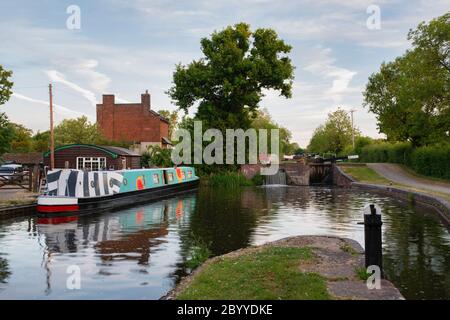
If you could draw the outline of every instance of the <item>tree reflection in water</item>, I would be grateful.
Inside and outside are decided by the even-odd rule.
[[[8,261],[4,258],[0,257],[0,283],[7,283],[7,280],[11,273],[9,269]]]
[[[8,260],[1,255],[3,255],[1,251],[0,252],[0,291],[2,288],[1,284],[3,284],[7,283],[7,281],[10,275],[11,275],[11,271],[9,267]],[[4,233],[3,227],[2,229],[0,224],[0,242],[2,237],[3,239]]]

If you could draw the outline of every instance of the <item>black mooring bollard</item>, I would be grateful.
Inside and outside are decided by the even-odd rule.
[[[379,267],[382,275],[382,234],[381,225],[382,227],[381,211],[378,206],[378,211],[374,204],[370,204],[364,208],[364,223],[365,245],[365,264],[366,268],[371,265],[375,265]]]

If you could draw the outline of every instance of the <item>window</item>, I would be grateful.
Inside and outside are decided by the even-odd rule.
[[[167,178],[168,176],[168,182],[172,182],[173,180],[173,173],[168,173]]]
[[[192,178],[192,171],[188,170],[188,178]]]
[[[106,158],[104,157],[77,157],[77,169],[82,170],[84,169],[90,171],[95,171],[102,170],[106,168]]]
[[[153,174],[153,183],[155,184],[159,184],[159,174]]]

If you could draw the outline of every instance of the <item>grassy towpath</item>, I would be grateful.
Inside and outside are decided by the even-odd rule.
[[[341,165],[340,168],[355,180],[363,183],[376,184],[396,187],[412,191],[415,191],[440,197],[450,202],[450,182],[425,177],[417,175],[399,165],[393,164],[387,164],[381,163],[379,164],[355,165]]]
[[[0,208],[18,205],[22,205],[31,204],[35,202],[38,194],[22,189],[14,189],[8,186],[5,186],[0,189]]]
[[[179,285],[164,298],[169,299],[194,300],[224,299],[225,300],[247,299],[268,300],[294,300],[363,299],[402,299],[401,293],[389,282],[382,279],[382,290],[368,290],[365,280],[366,276],[363,266],[364,255],[361,246],[352,240],[325,236],[297,236],[276,241],[260,246],[243,249],[208,260],[192,274],[181,281]]]

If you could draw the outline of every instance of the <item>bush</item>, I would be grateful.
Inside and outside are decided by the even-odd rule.
[[[411,144],[406,142],[400,142],[392,144],[391,144],[387,152],[388,162],[403,164],[407,165],[409,162],[413,148]]]
[[[362,162],[386,162],[403,164],[409,167],[419,174],[434,177],[446,179],[450,179],[450,145],[447,144],[432,146],[413,148],[411,144],[406,142],[388,143],[384,142],[366,146],[362,148],[361,157],[360,156]]]
[[[190,250],[189,251],[189,256],[186,262],[186,266],[191,270],[195,269],[205,262],[211,255],[211,252],[208,246],[209,245],[199,238],[193,236]]]
[[[241,173],[233,172],[225,172],[227,173],[222,173],[211,175],[209,178],[209,184],[212,186],[217,187],[234,188],[242,186],[250,186],[254,185],[252,181],[245,178]]]
[[[386,143],[377,143],[379,144],[374,144],[366,146],[367,147],[362,148],[361,153],[361,161],[366,162],[388,162],[388,158],[387,145]]]
[[[239,170],[239,166],[237,165],[214,164],[210,165],[204,164],[193,164],[193,167],[194,165],[196,171],[196,175],[200,177],[205,177],[207,178],[212,175],[225,174],[227,174],[231,172],[238,172]]]
[[[415,149],[412,153],[409,166],[415,171],[420,174],[440,178],[446,179],[450,179],[450,145],[442,145],[439,146],[422,147]]]
[[[261,174],[257,173],[251,180],[254,185],[259,186],[264,184],[264,178]]]
[[[378,143],[365,146],[361,150],[361,161],[366,162],[387,162],[403,164],[408,164],[411,156],[411,153],[413,149],[410,143],[403,142],[391,143],[384,142],[382,143]]]
[[[150,167],[154,166],[159,167],[169,167],[173,166],[171,159],[171,149],[166,149],[156,145],[151,145],[146,149],[148,150],[141,155],[141,167]]]

